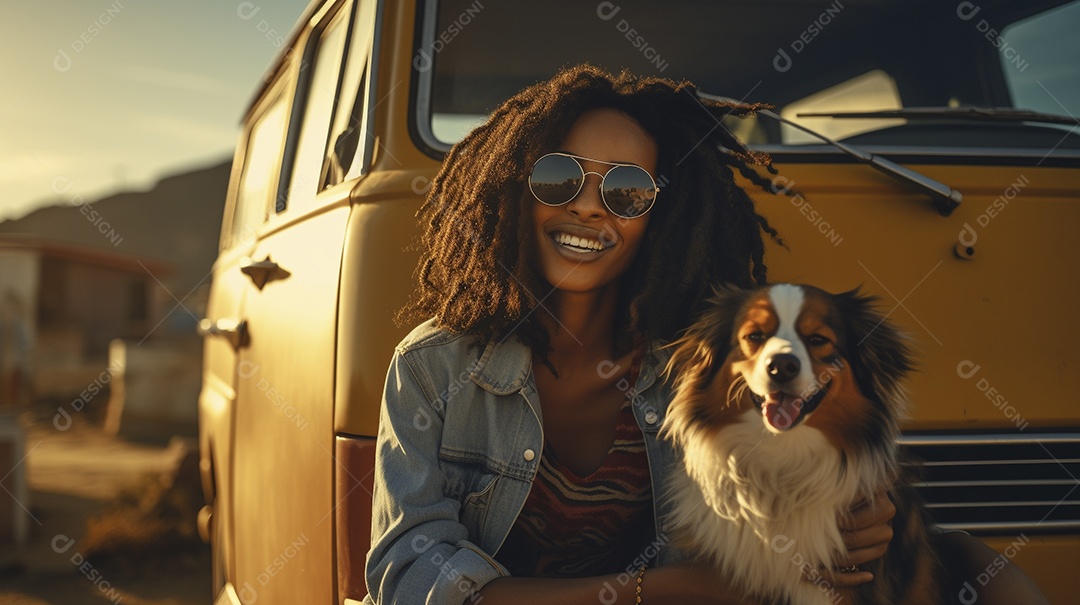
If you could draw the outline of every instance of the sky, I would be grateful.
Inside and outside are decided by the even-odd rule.
[[[0,220],[16,218],[44,204],[93,200],[119,190],[149,188],[162,177],[230,159],[244,111],[307,3],[303,0],[38,0],[32,2],[4,1],[0,24]]]

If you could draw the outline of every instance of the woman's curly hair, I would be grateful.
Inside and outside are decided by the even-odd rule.
[[[757,164],[775,172],[767,155],[749,150],[719,122],[724,115],[749,116],[765,105],[715,102],[699,99],[694,84],[653,77],[637,77],[625,71],[616,76],[588,64],[563,70],[549,80],[529,87],[497,107],[488,120],[450,149],[418,215],[422,228],[416,292],[398,317],[403,322],[434,316],[443,329],[476,334],[482,341],[514,334],[544,360],[549,348],[549,336],[539,316],[544,298],[552,290],[533,261],[537,244],[527,183],[531,166],[540,156],[557,149],[576,119],[591,108],[617,108],[633,118],[655,139],[659,153],[656,179],[661,187],[642,246],[620,282],[620,330],[646,340],[669,340],[688,324],[699,303],[721,282],[748,288],[766,282],[763,232],[779,242],[776,231],[756,212],[752,199],[734,182],[733,169],[760,188],[772,192],[770,181],[750,167]]]

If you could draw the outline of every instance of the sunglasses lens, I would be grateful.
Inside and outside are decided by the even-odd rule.
[[[604,198],[610,210],[617,215],[626,218],[634,218],[640,216],[650,209],[656,198],[656,186],[650,175],[643,168],[636,166],[615,166],[607,174],[604,180]]]
[[[558,155],[547,155],[537,161],[533,168],[529,181],[532,193],[539,201],[545,204],[555,206],[567,203],[574,198],[580,189],[582,181],[582,171],[577,161],[570,157]]]

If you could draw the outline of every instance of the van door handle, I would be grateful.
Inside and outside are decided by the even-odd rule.
[[[256,261],[250,258],[244,258],[240,263],[240,271],[249,276],[253,283],[261,290],[267,282],[276,279],[283,279],[292,274],[282,268],[268,256],[262,261]]]
[[[248,337],[247,324],[246,320],[240,320],[229,318],[225,318],[214,321],[204,317],[199,323],[198,328],[199,334],[204,337],[222,337],[229,341],[233,348],[237,350],[244,346],[248,343]]]

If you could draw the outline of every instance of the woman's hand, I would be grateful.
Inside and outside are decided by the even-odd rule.
[[[885,553],[893,536],[893,531],[890,523],[897,511],[889,496],[887,489],[881,489],[872,500],[862,500],[853,506],[849,515],[841,518],[839,523],[845,544],[848,550],[846,558],[839,563],[840,567],[858,566],[881,558]],[[833,571],[827,575],[835,587],[851,587],[866,583],[873,579],[873,574],[867,571],[843,572]]]

